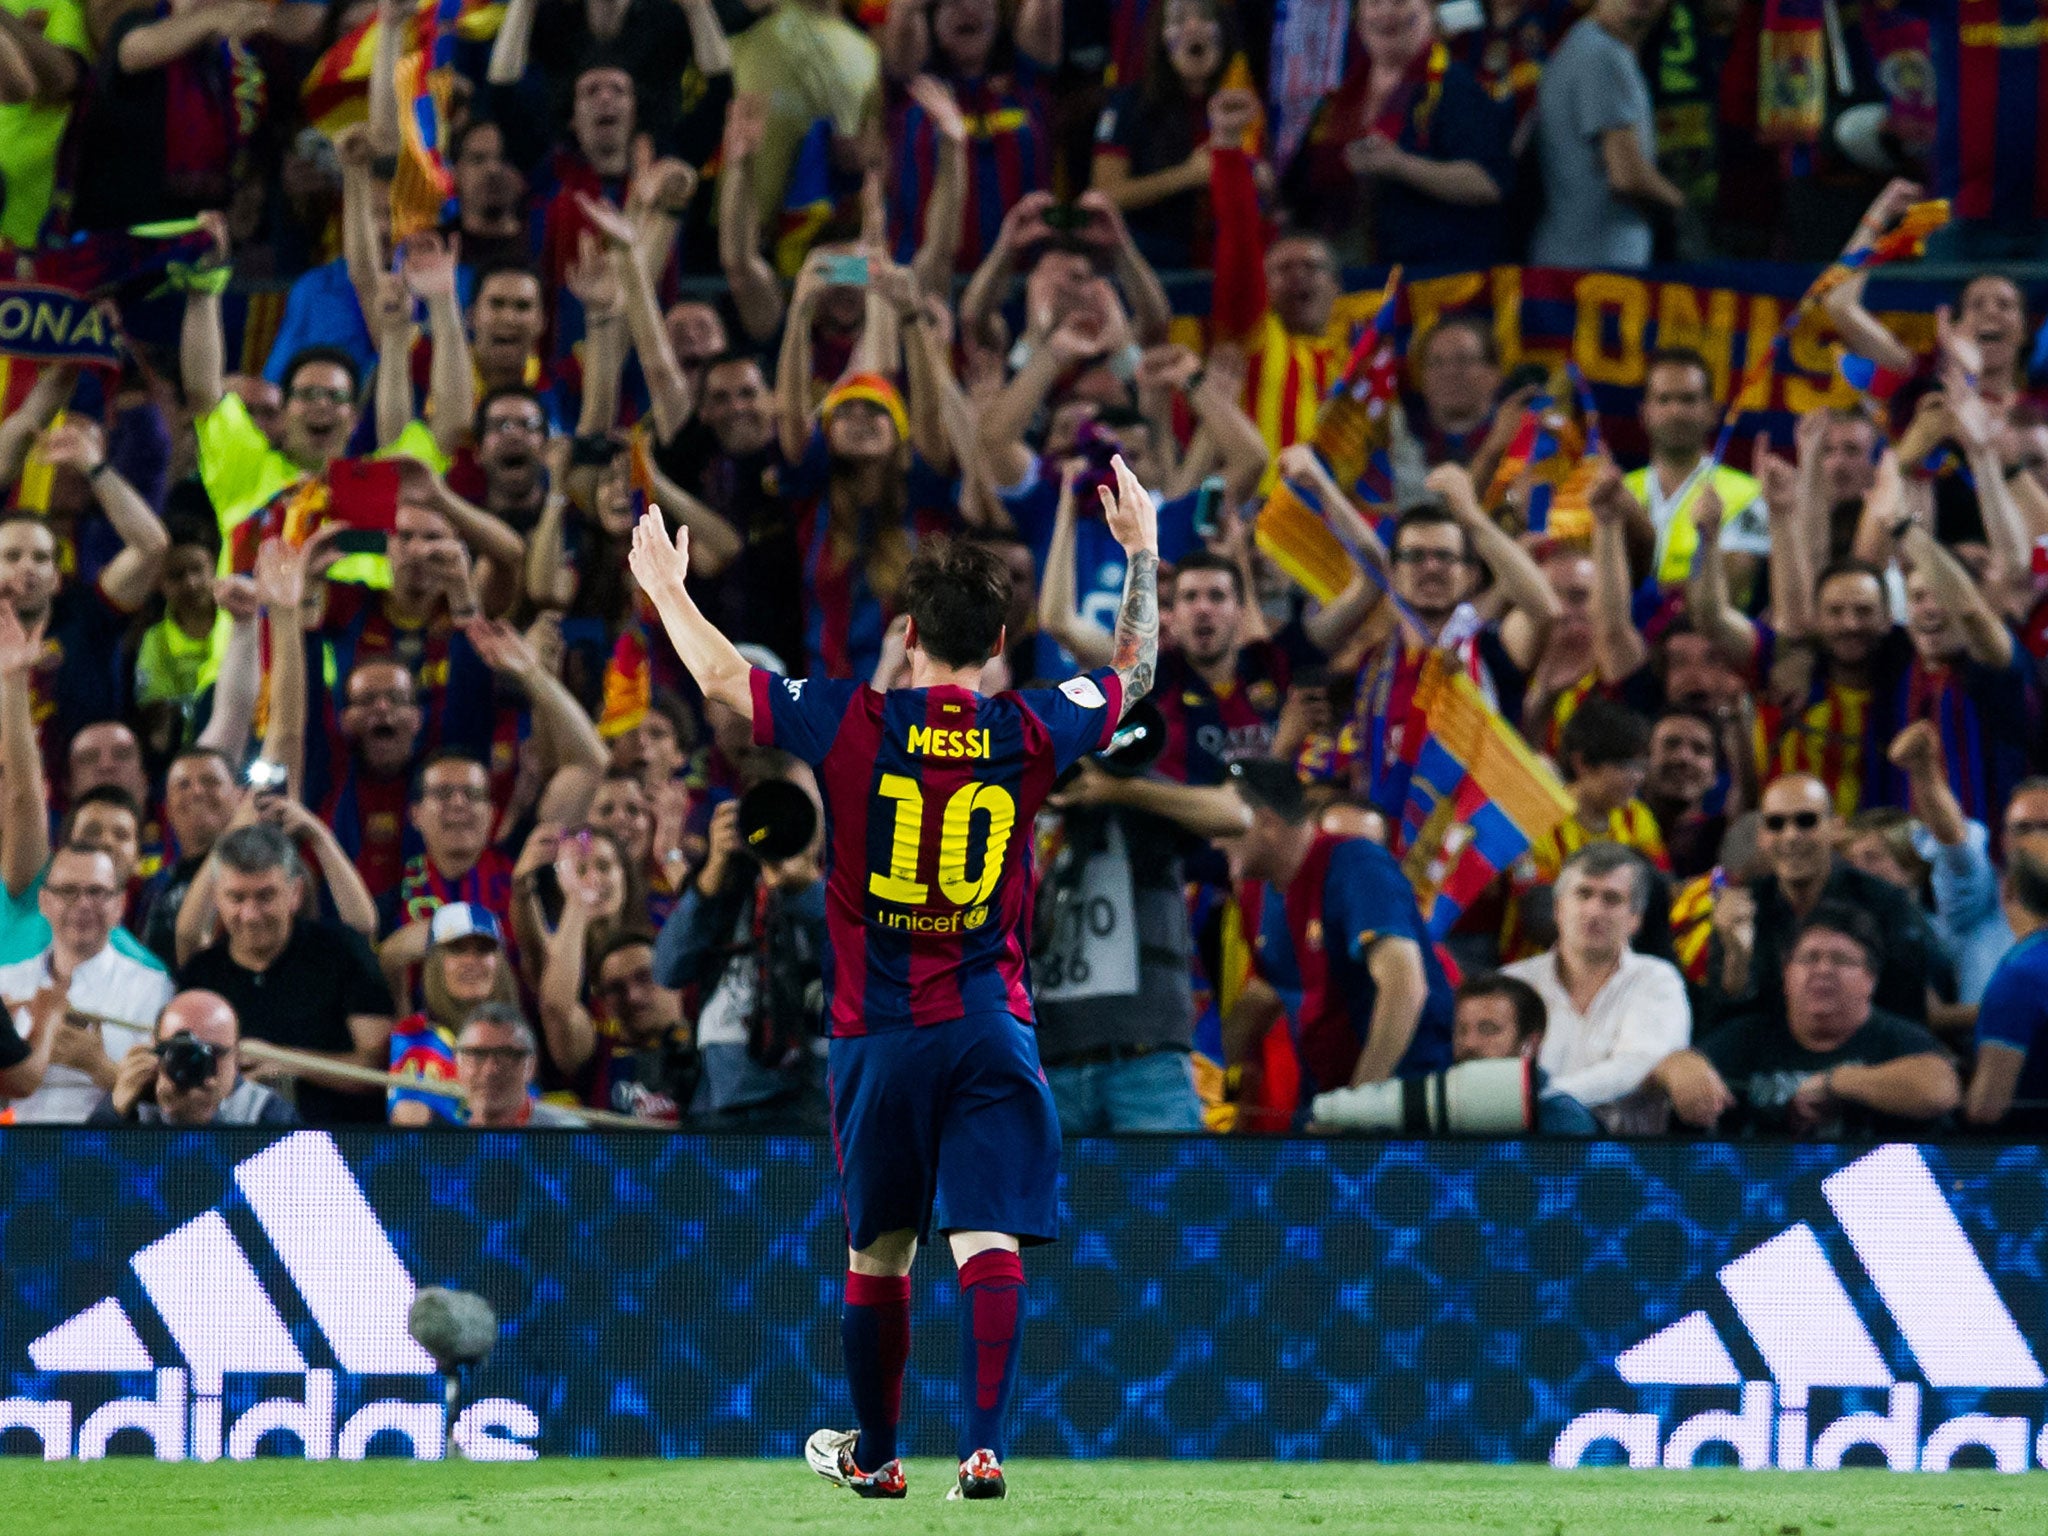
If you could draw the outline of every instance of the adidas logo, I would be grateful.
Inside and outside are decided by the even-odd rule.
[[[132,1430],[149,1439],[159,1461],[249,1459],[280,1432],[295,1438],[306,1459],[362,1459],[379,1435],[403,1436],[415,1459],[438,1459],[443,1453],[444,1411],[437,1366],[406,1330],[415,1285],[332,1139],[319,1131],[294,1132],[234,1167],[231,1182],[261,1230],[339,1369],[311,1365],[220,1207],[192,1219],[134,1254],[129,1268],[180,1359],[169,1363],[153,1355],[121,1300],[108,1296],[29,1342],[26,1353],[35,1371],[56,1377],[154,1374],[154,1395],[102,1401],[73,1429],[76,1406],[69,1396],[0,1398],[0,1432],[22,1428],[39,1437],[45,1460],[102,1458],[115,1435]],[[539,1420],[530,1407],[495,1397],[474,1403],[457,1419],[452,1436],[461,1452],[472,1460],[535,1460]],[[337,1376],[420,1377],[431,1399],[380,1399],[363,1403],[336,1429]],[[224,1424],[223,1386],[229,1375],[302,1375],[303,1397],[260,1400]]]
[[[1625,1452],[1631,1467],[1688,1467],[1710,1443],[1727,1445],[1743,1468],[1837,1469],[1852,1447],[1875,1447],[1892,1470],[1946,1471],[1964,1446],[1984,1449],[2002,1473],[2028,1470],[2030,1445],[2036,1462],[2048,1467],[2048,1426],[2035,1438],[2031,1419],[1968,1411],[1921,1433],[1922,1391],[2038,1391],[2048,1384],[2036,1356],[2006,1307],[1917,1148],[1888,1144],[1823,1180],[1827,1203],[1923,1381],[1899,1380],[1811,1228],[1802,1221],[1726,1265],[1717,1273],[1721,1288],[1764,1365],[1768,1379],[1746,1378],[1708,1311],[1693,1311],[1622,1352],[1613,1363],[1622,1380],[1639,1387],[1736,1387],[1739,1409],[1698,1413],[1677,1423],[1666,1437],[1658,1414],[1604,1409],[1581,1414],[1566,1425],[1550,1452],[1552,1466],[1576,1467],[1595,1444],[1610,1440]],[[1850,1413],[1809,1434],[1809,1394],[1813,1388],[1883,1389],[1888,1411]]]

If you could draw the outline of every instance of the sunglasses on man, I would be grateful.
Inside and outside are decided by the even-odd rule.
[[[1764,813],[1760,819],[1765,830],[1775,833],[1784,831],[1789,827],[1802,831],[1812,831],[1821,824],[1822,814],[1811,809],[1788,813]]]

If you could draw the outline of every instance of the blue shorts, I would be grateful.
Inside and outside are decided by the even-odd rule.
[[[910,1229],[929,1242],[936,1200],[939,1231],[990,1231],[1013,1235],[1026,1244],[1049,1242],[1056,1236],[1060,1133],[1055,1106],[1039,1062],[1035,1030],[1007,1013],[978,1015],[938,1025],[830,1040],[828,1062],[832,1125],[850,1247],[862,1251],[887,1232]]]

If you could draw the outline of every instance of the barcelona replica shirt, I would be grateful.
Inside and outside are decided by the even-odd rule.
[[[1108,668],[1077,677],[1056,688],[986,696],[955,686],[877,692],[862,682],[824,679],[790,680],[756,669],[751,676],[754,742],[790,752],[815,768],[824,810],[827,924],[833,959],[826,973],[832,1034],[854,1037],[1001,1011],[1032,1022],[1028,959],[1033,893],[1032,824],[1056,777],[1077,758],[1106,746],[1122,713],[1122,680]]]

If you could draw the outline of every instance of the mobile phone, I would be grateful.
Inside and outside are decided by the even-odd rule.
[[[1197,490],[1192,516],[1192,530],[1197,537],[1205,540],[1216,536],[1222,515],[1225,480],[1221,474],[1212,474],[1203,480]]]
[[[288,772],[284,767],[260,758],[249,764],[244,774],[245,785],[258,794],[283,792],[288,779]]]
[[[1044,212],[1043,221],[1047,228],[1057,233],[1073,233],[1085,230],[1091,224],[1091,216],[1088,211],[1070,203],[1061,202],[1053,205]]]
[[[383,530],[367,528],[346,527],[332,539],[332,547],[345,554],[385,554],[387,549],[387,535]]]
[[[399,463],[391,460],[347,459],[334,462],[327,472],[328,493],[327,520],[346,524],[350,529],[375,531],[378,535],[375,552],[383,550],[383,537],[394,525],[403,472]],[[352,553],[362,553],[368,546],[341,543],[340,547]]]
[[[869,279],[869,265],[866,256],[843,254],[832,254],[824,257],[821,267],[823,279],[829,285],[865,287]]]
[[[1497,397],[1504,400],[1523,388],[1546,389],[1550,380],[1550,371],[1543,364],[1531,361],[1520,364],[1510,372],[1502,382]]]

